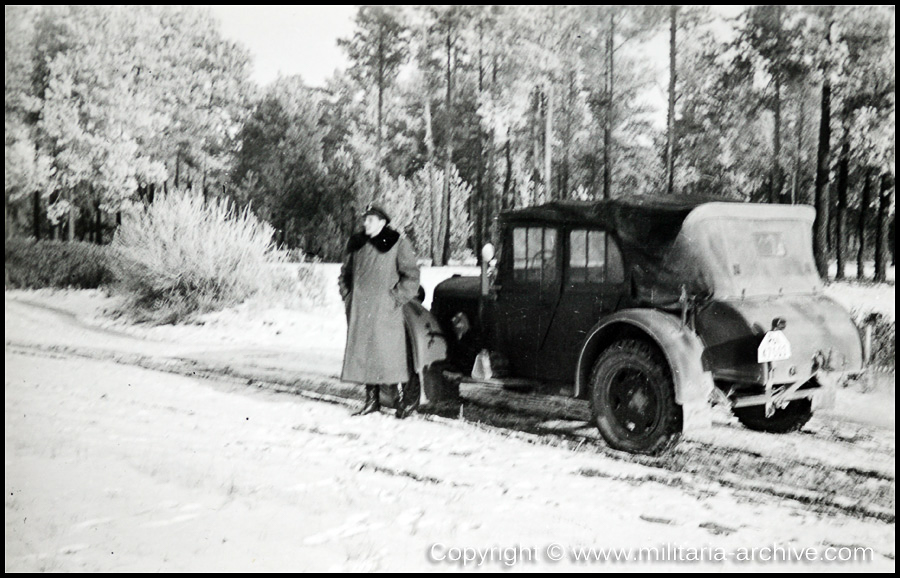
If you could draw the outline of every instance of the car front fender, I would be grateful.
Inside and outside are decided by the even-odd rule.
[[[623,331],[634,334],[635,330],[657,345],[667,361],[672,375],[676,403],[682,406],[685,431],[701,427],[708,427],[711,422],[709,407],[709,397],[714,387],[712,374],[704,369],[702,362],[704,347],[699,337],[676,316],[651,309],[627,309],[615,313],[605,318],[590,330],[581,350],[577,366],[575,384],[575,396],[584,397],[588,394],[590,374],[599,355],[621,335]]]
[[[419,301],[413,300],[403,306],[403,312],[406,329],[409,337],[411,358],[411,369],[422,378],[422,371],[436,362],[445,360],[447,356],[447,342],[438,322],[432,313],[426,309]]]

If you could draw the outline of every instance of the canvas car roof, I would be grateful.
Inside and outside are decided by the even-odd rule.
[[[647,234],[660,241],[669,240],[675,236],[689,213],[699,206],[710,203],[739,203],[722,197],[640,195],[597,201],[557,201],[537,206],[505,212],[499,217],[504,223],[529,223],[580,226],[601,226],[607,230],[617,232],[621,237],[647,240]]]
[[[568,225],[572,227],[587,226],[599,226],[611,232],[617,233],[620,238],[646,244],[665,243],[677,235],[688,215],[693,213],[692,220],[720,217],[749,217],[772,218],[790,212],[792,217],[810,221],[815,216],[812,207],[747,203],[721,197],[703,196],[680,196],[638,195],[607,200],[589,201],[559,201],[502,213],[500,218],[504,223]]]
[[[776,220],[803,221],[810,227],[815,214],[813,207],[749,203],[713,197],[657,196],[635,196],[602,201],[558,201],[534,207],[503,213],[500,220],[508,225],[549,225],[569,228],[600,227],[616,237],[632,273],[633,297],[636,302],[673,310],[678,308],[682,287],[687,287],[694,294],[712,294],[716,285],[731,287],[728,267],[719,263],[724,247],[711,243],[709,237],[716,221],[735,219],[745,223]],[[715,267],[708,263],[711,254],[718,255]],[[705,263],[703,272],[696,268]]]

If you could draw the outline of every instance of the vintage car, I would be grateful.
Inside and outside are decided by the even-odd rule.
[[[500,216],[496,267],[483,267],[482,278],[454,276],[435,287],[430,314],[419,306],[420,328],[410,332],[420,351],[438,346],[429,359],[449,377],[513,387],[589,400],[594,422],[611,448],[640,453],[658,453],[669,447],[684,431],[709,425],[709,401],[724,401],[747,428],[777,433],[797,430],[809,420],[814,409],[832,404],[835,382],[841,375],[863,371],[860,335],[847,312],[825,295],[814,263],[811,238],[814,210],[806,206],[768,205],[695,198],[637,197],[591,202],[561,201],[505,213]]]

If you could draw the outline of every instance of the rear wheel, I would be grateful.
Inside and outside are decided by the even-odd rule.
[[[788,433],[800,430],[812,417],[812,407],[810,399],[799,399],[789,402],[785,408],[777,409],[771,417],[765,417],[765,405],[734,408],[733,413],[742,424],[749,429],[771,433]]]
[[[621,340],[609,347],[596,361],[591,378],[591,403],[593,420],[610,447],[634,453],[654,454],[663,452],[676,442],[681,433],[682,413],[674,398],[674,386],[668,365],[657,349],[647,342],[639,340]]]

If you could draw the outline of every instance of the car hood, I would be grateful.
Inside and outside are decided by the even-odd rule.
[[[470,298],[477,299],[480,291],[480,277],[476,276],[465,276],[456,275],[438,284],[434,290],[434,299],[447,298]]]

